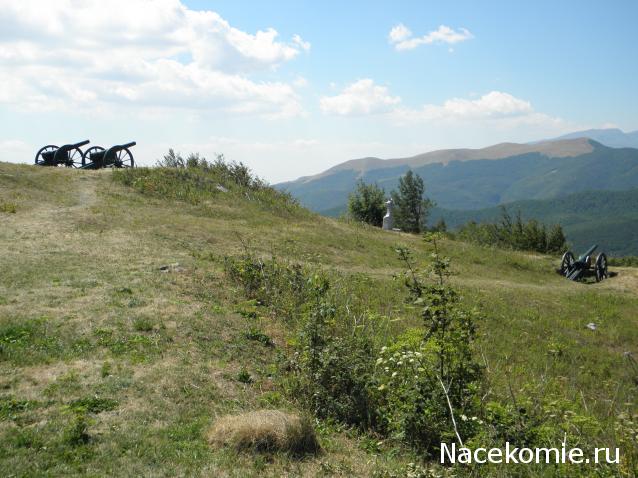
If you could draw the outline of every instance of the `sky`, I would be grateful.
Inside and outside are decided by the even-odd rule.
[[[209,158],[221,153],[229,160],[242,161],[271,184],[313,174],[347,160],[367,156],[386,158],[405,157],[441,148],[482,147],[501,142],[529,142],[587,128],[617,127],[627,131],[638,130],[638,64],[636,60],[638,1],[605,1],[365,1],[91,0],[0,0],[0,161],[31,162],[37,150],[46,144],[61,144],[86,140],[104,146],[137,140],[133,153],[139,165],[153,165],[170,147],[183,153],[198,152]]]

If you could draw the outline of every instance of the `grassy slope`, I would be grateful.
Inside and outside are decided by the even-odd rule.
[[[240,252],[244,241],[259,251],[370,276],[370,306],[388,315],[402,316],[402,291],[391,275],[399,271],[392,246],[400,242],[422,251],[421,240],[307,214],[296,216],[272,215],[255,204],[221,192],[212,203],[193,205],[146,197],[111,181],[110,173],[42,169],[0,163],[0,202],[16,204],[16,213],[0,213],[0,443],[0,467],[18,475],[60,473],[176,476],[185,475],[245,476],[259,472],[271,476],[335,474],[369,476],[374,469],[397,466],[412,459],[407,452],[374,454],[367,438],[322,424],[319,431],[325,454],[299,461],[276,455],[271,461],[208,448],[202,434],[219,414],[265,407],[289,407],[270,379],[277,350],[285,345],[285,330],[275,321],[245,317],[240,297],[223,278],[220,256]],[[622,354],[638,344],[638,275],[635,269],[618,270],[619,276],[597,286],[569,283],[551,272],[555,258],[484,249],[447,240],[442,248],[454,260],[455,281],[469,301],[482,307],[489,319],[481,327],[481,346],[494,394],[501,396],[527,388],[551,391],[602,419],[625,407],[635,408],[635,386]],[[69,422],[75,399],[97,397],[113,399],[118,403],[90,416],[88,445],[69,446]],[[276,341],[274,350],[247,340],[243,335],[255,321]],[[250,385],[237,381],[237,375],[244,366],[255,380]],[[160,272],[160,266],[179,262],[170,272]],[[595,333],[584,327],[591,321],[599,325]],[[397,328],[411,325],[396,321]]]

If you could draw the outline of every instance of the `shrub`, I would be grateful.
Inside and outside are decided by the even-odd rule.
[[[286,319],[292,319],[300,317],[303,306],[315,292],[310,285],[309,279],[313,274],[302,265],[294,263],[281,263],[274,257],[264,260],[250,253],[246,254],[240,257],[226,257],[224,263],[226,275],[236,283],[242,286],[244,294],[248,299],[254,300],[257,304],[269,307],[274,315]],[[320,274],[316,274],[315,280],[319,280]]]
[[[97,414],[106,411],[114,410],[118,406],[118,402],[116,400],[94,396],[90,396],[75,400],[69,403],[70,409],[78,413],[93,413]]]
[[[370,382],[374,367],[375,349],[369,328],[373,321],[360,318],[356,326],[349,318],[347,308],[339,301],[344,299],[338,292],[331,289],[332,282],[324,272],[293,263],[281,262],[274,258],[263,260],[251,254],[247,254],[239,258],[227,258],[225,262],[226,273],[235,282],[242,286],[247,297],[270,309],[272,315],[284,319],[292,325],[291,338],[292,352],[282,363],[285,388],[292,399],[319,417],[335,419],[348,424],[366,426],[371,423],[374,410],[370,394]]]
[[[504,206],[501,219],[498,223],[479,224],[473,221],[466,224],[460,228],[457,235],[459,239],[478,244],[539,252],[543,253],[558,254],[567,250],[567,242],[562,228],[558,223],[550,226],[549,232],[544,224],[532,219],[524,223],[519,211],[515,219],[511,217]]]
[[[609,265],[613,266],[626,267],[638,267],[638,256],[628,256],[624,257],[610,257],[608,260]]]
[[[433,262],[428,270],[434,277],[434,283],[424,282],[413,262],[410,252],[403,248],[398,249],[399,256],[406,266],[405,283],[409,293],[409,302],[419,310],[423,325],[423,333],[418,341],[413,330],[387,347],[383,347],[376,362],[379,388],[383,398],[380,410],[382,418],[389,432],[425,451],[432,452],[443,442],[455,441],[457,434],[467,437],[475,434],[479,421],[480,390],[483,376],[481,367],[475,357],[473,346],[476,335],[476,321],[480,318],[475,311],[467,311],[461,306],[458,294],[444,282],[448,272],[449,260],[440,256],[435,235],[428,235],[434,247]]]
[[[307,418],[277,410],[260,410],[238,415],[226,416],[217,420],[208,432],[207,439],[214,446],[229,446],[239,451],[274,452],[289,452],[295,454],[316,453],[320,448],[317,438],[311,423]]]
[[[248,331],[243,334],[246,339],[258,342],[267,347],[273,347],[274,344],[271,338],[256,327],[250,327]]]
[[[62,438],[64,443],[74,447],[87,444],[92,439],[88,432],[88,427],[89,425],[88,420],[84,414],[75,414],[70,422],[63,431],[63,435]]]
[[[362,222],[378,227],[382,227],[383,218],[385,214],[384,195],[384,191],[375,184],[367,184],[362,181],[359,181],[354,192],[349,195],[348,204],[348,211],[351,217],[356,220]]]
[[[289,394],[294,397],[307,409],[320,418],[334,419],[347,424],[368,427],[374,424],[375,407],[371,393],[374,353],[373,343],[365,333],[355,334],[339,334],[336,325],[336,310],[328,301],[320,301],[309,311],[298,336],[296,351],[287,364],[290,371],[287,383]]]

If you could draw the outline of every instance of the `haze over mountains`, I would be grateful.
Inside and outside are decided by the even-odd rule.
[[[610,147],[620,148],[625,147],[638,148],[638,131],[635,131],[626,133],[619,129],[615,128],[608,129],[593,129],[567,134],[553,139],[556,140],[582,138],[589,138]]]
[[[369,183],[376,183],[388,192],[397,187],[398,179],[410,168],[423,178],[426,186],[426,194],[437,203],[439,217],[449,218],[453,226],[460,222],[453,219],[476,220],[492,218],[493,214],[480,210],[523,200],[550,200],[537,207],[528,207],[530,219],[534,215],[552,222],[566,222],[561,212],[561,198],[589,191],[622,191],[638,188],[638,148],[638,132],[626,133],[613,129],[579,131],[559,138],[526,144],[504,143],[480,149],[450,149],[430,152],[411,157],[384,160],[373,157],[350,160],[329,169],[320,174],[277,185],[281,189],[287,190],[309,208],[326,215],[338,215],[346,210],[347,199],[359,180]],[[630,227],[638,218],[628,202],[624,211],[623,202],[614,197],[614,210],[623,220],[609,225],[614,230],[630,231],[635,228]],[[638,254],[638,244],[622,248],[623,236],[613,232],[615,238],[614,249],[621,254]],[[578,221],[572,217],[567,236],[590,234],[590,230],[577,232]],[[592,214],[584,210],[579,216],[582,223],[584,214],[593,220]]]

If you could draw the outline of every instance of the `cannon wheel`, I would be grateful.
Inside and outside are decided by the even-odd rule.
[[[104,151],[106,149],[100,146],[93,146],[91,147],[85,151],[82,157],[82,166],[86,166],[85,165],[90,163],[90,155],[93,153]]]
[[[564,276],[566,276],[573,266],[575,262],[574,254],[570,251],[564,253],[561,260],[560,273]]]
[[[72,148],[68,153],[68,162],[65,164],[61,164],[61,166],[71,167],[75,168],[79,168],[83,163],[83,154],[80,148]]]
[[[116,153],[115,160],[115,164],[111,167],[122,168],[130,168],[134,167],[134,159],[132,154],[128,148],[123,148]]]
[[[609,277],[608,272],[608,263],[606,253],[602,253],[598,255],[595,265],[596,278],[597,282],[599,282]]]
[[[46,152],[51,152],[55,151],[60,148],[59,147],[55,145],[49,145],[42,147],[37,153],[35,159],[35,164],[38,165],[44,165],[44,161],[42,157],[42,154]]]

